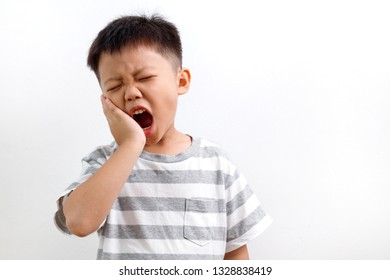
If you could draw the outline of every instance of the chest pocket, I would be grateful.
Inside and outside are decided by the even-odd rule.
[[[220,240],[225,238],[225,236],[223,227],[218,226],[219,222],[218,219],[219,201],[214,199],[196,199],[192,198],[190,199],[186,199],[185,205],[184,226],[184,238],[200,246],[204,246],[211,242],[211,240]]]

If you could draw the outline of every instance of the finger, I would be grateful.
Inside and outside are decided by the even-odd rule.
[[[103,95],[101,95],[101,101],[103,109],[105,109],[107,105],[106,106],[107,97],[106,97]]]
[[[103,111],[106,117],[109,122],[114,118],[115,118],[115,110],[117,109],[115,105],[110,101],[110,99],[102,95],[101,98],[102,105]]]
[[[113,104],[109,98],[103,95],[102,94],[101,99],[102,105],[108,109],[109,107],[110,109],[110,105],[114,105]]]
[[[102,97],[103,110],[106,117],[109,122],[116,121],[127,117],[128,116],[107,97],[103,96]]]
[[[102,95],[101,97],[101,101],[102,103],[103,109],[105,112],[106,113],[115,112],[118,108],[114,105],[110,99]]]

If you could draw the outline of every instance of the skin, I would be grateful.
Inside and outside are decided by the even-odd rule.
[[[154,153],[175,155],[185,150],[191,145],[191,141],[190,137],[176,130],[174,123],[178,100],[178,96],[185,94],[188,90],[190,85],[190,73],[188,69],[180,69],[176,67],[166,58],[150,48],[142,47],[135,49],[126,49],[121,52],[117,52],[113,54],[102,54],[99,65],[100,83],[105,98],[110,100],[113,104],[123,112],[122,119],[128,122],[133,121],[132,126],[124,127],[119,127],[118,131],[115,122],[109,122],[111,131],[114,137],[123,137],[121,134],[128,132],[142,134],[134,121],[129,116],[131,109],[135,106],[141,106],[146,108],[153,116],[153,129],[151,134],[146,136],[146,144],[143,150]],[[124,136],[131,141],[131,137]],[[105,115],[109,119],[111,115]]]
[[[189,89],[191,77],[189,69],[176,67],[170,58],[162,55],[151,48],[141,46],[132,50],[126,47],[119,52],[109,53],[103,53],[100,58],[99,67],[100,84],[102,91],[101,101],[103,110],[108,122],[110,130],[118,146],[115,152],[98,171],[71,193],[64,203],[64,212],[68,229],[74,234],[81,237],[86,236],[97,230],[104,221],[143,150],[153,153],[160,154],[175,155],[187,149],[191,144],[191,138],[177,130],[174,125],[178,97],[186,93]],[[153,115],[153,123],[150,129],[143,130],[131,116],[135,106],[141,106]],[[245,245],[237,250],[225,254],[225,259],[248,259],[248,253]]]
[[[249,255],[246,244],[243,246],[242,246],[237,249],[225,254],[224,259],[225,260],[249,260]]]

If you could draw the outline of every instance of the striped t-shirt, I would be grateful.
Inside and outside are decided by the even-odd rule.
[[[256,196],[248,185],[246,179],[229,160],[223,150],[212,142],[199,138],[193,138],[191,147],[182,153],[174,156],[153,154],[143,151],[111,209],[105,221],[98,231],[99,243],[97,259],[223,259],[225,253],[232,251],[244,245],[257,236],[270,224],[271,220],[262,209]],[[58,201],[58,210],[55,216],[55,223],[61,231],[68,233],[62,206],[64,198],[99,169],[115,151],[116,143],[99,147],[82,160],[83,170],[80,178],[70,185]]]

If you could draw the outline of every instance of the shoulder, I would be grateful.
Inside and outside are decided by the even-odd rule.
[[[200,140],[199,149],[197,156],[204,162],[211,166],[212,165],[217,169],[225,174],[229,174],[231,175],[235,174],[238,170],[236,166],[232,161],[227,151],[218,144],[210,140],[201,138]]]
[[[220,157],[229,160],[229,156],[225,149],[224,149],[218,144],[214,142],[204,138],[199,138],[199,152],[202,157]]]

